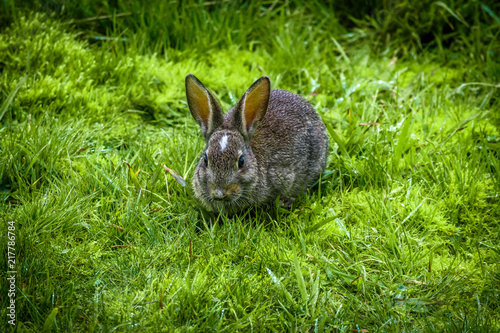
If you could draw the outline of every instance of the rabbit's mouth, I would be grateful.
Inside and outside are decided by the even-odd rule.
[[[212,200],[216,201],[225,202],[229,202],[234,200],[236,199],[234,198],[239,196],[241,192],[241,187],[238,185],[234,183],[224,187],[219,186],[215,186],[212,184],[209,185],[210,195]]]
[[[213,201],[216,202],[223,204],[226,203],[233,201],[233,199],[232,198],[228,196],[220,197],[216,197],[212,196]]]
[[[225,205],[230,205],[238,200],[240,196],[240,194],[234,193],[233,194],[227,195],[221,196],[223,197],[218,197],[212,196],[212,202],[215,204],[224,206]]]
[[[229,185],[219,187],[209,183],[209,194],[206,201],[207,204],[212,210],[227,213],[234,213],[243,209],[251,205],[255,204],[257,195],[254,190],[244,188],[239,184],[233,183]]]
[[[241,195],[239,194],[233,194],[228,196],[224,196],[223,198],[216,198],[212,197],[212,199],[210,203],[213,209],[217,211],[227,212],[232,211],[237,207],[241,206]]]

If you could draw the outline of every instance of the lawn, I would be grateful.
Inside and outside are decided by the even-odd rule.
[[[262,331],[331,332],[500,332],[500,4],[495,1],[430,1],[390,3],[386,1],[322,2],[279,1],[229,2],[224,1],[150,2],[129,1],[65,3],[60,1],[34,2],[4,0],[0,5],[0,203],[1,239],[0,330],[25,332],[126,331],[258,332]],[[331,144],[326,174],[312,190],[286,209],[277,204],[261,207],[230,217],[203,210],[193,197],[190,181],[205,142],[186,105],[184,77],[194,73],[214,94],[227,111],[259,76],[269,75],[273,89],[284,89],[300,94],[314,106],[327,126]],[[184,187],[163,166],[176,171],[188,184]],[[9,309],[15,299],[14,317]]]

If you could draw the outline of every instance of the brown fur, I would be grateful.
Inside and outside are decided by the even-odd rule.
[[[300,96],[284,90],[270,90],[269,78],[263,77],[255,82],[242,97],[236,106],[223,115],[217,102],[204,86],[192,74],[185,77],[188,103],[192,114],[199,124],[207,143],[194,174],[193,183],[194,194],[207,209],[233,214],[251,206],[266,204],[273,201],[278,195],[286,202],[291,202],[309,186],[319,178],[326,166],[328,150],[328,139],[325,127],[317,113],[307,101]],[[204,107],[192,107],[193,101],[204,100],[198,96],[193,96],[191,92],[201,92],[212,105]],[[196,111],[201,108],[212,111],[207,121]],[[237,163],[241,155],[244,161],[242,167]],[[206,156],[208,160],[208,167],[204,161]]]

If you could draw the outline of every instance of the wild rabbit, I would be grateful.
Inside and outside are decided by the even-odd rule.
[[[245,92],[236,105],[224,115],[218,102],[198,79],[190,74],[185,79],[187,101],[191,114],[199,125],[207,144],[195,171],[192,183],[195,196],[208,210],[230,214],[234,214],[247,208],[272,202],[279,196],[283,205],[290,206],[294,199],[319,178],[326,166],[328,150],[328,136],[323,122],[312,106],[302,96],[283,90],[270,90],[270,79],[266,76],[260,78]]]

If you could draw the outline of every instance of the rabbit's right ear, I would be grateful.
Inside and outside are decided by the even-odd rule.
[[[186,76],[185,82],[187,102],[191,113],[193,117],[199,125],[202,133],[207,142],[211,134],[215,129],[223,124],[223,114],[220,105],[210,92],[205,87],[194,75],[190,74]]]
[[[234,126],[238,129],[245,139],[246,141],[250,141],[253,134],[263,119],[267,111],[270,97],[270,80],[267,76],[263,76],[252,84],[252,85],[243,95],[235,107],[233,122]]]

